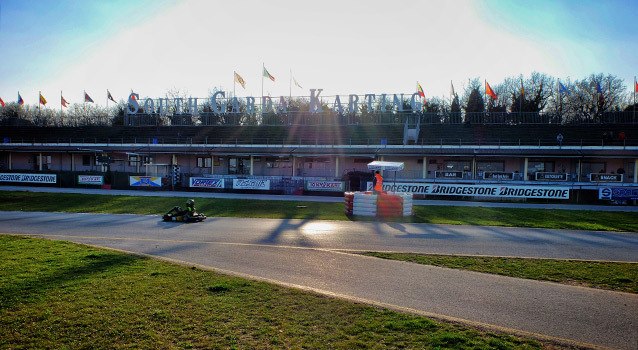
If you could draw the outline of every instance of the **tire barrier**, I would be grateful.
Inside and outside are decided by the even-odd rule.
[[[390,192],[383,194],[377,195],[369,191],[367,192],[345,192],[344,197],[345,211],[346,215],[376,216],[379,217],[403,217],[413,215],[413,205],[412,194],[408,193],[398,193]]]

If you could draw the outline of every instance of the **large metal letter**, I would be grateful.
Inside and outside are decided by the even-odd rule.
[[[310,89],[311,94],[310,97],[310,113],[315,113],[322,112],[323,110],[320,103],[319,96],[323,89],[317,89],[319,90],[314,89]],[[315,96],[315,91],[318,91],[316,95]]]

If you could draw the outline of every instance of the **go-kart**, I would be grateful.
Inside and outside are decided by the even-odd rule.
[[[187,222],[200,222],[206,219],[207,218],[204,214],[195,212],[191,215],[185,214],[179,215],[179,213],[175,213],[170,211],[162,216],[163,220],[164,221]]]

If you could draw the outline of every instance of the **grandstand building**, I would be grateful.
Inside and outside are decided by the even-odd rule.
[[[126,114],[120,126],[111,124],[73,127],[42,127],[4,119],[0,135],[0,186],[21,184],[44,186],[207,191],[253,191],[276,194],[324,193],[336,195],[345,191],[365,190],[372,176],[366,165],[373,160],[404,162],[404,171],[384,174],[386,189],[411,192],[422,198],[469,199],[489,200],[518,199],[588,203],[611,200],[616,203],[635,203],[638,193],[638,121],[631,112],[608,112],[589,118],[566,122],[556,115],[515,113],[478,113],[471,115],[432,113],[389,113],[352,116],[331,111],[322,113],[274,111],[248,123],[240,117],[208,111],[198,112],[197,118],[189,114],[165,116],[149,113]]]

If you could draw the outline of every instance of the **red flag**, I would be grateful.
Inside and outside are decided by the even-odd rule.
[[[63,97],[61,94],[61,105],[64,107],[68,107],[67,105],[68,103]]]
[[[494,91],[491,88],[487,82],[486,83],[486,94],[490,96],[494,99],[496,99],[498,98]]]
[[[425,99],[424,91],[423,90],[420,84],[418,83],[417,82],[418,87],[418,91],[417,91],[419,95]]]
[[[635,78],[635,93],[638,93],[638,81],[637,83]]]
[[[0,99],[0,104],[3,108],[5,105],[5,104],[3,100],[2,99],[1,97]]]

